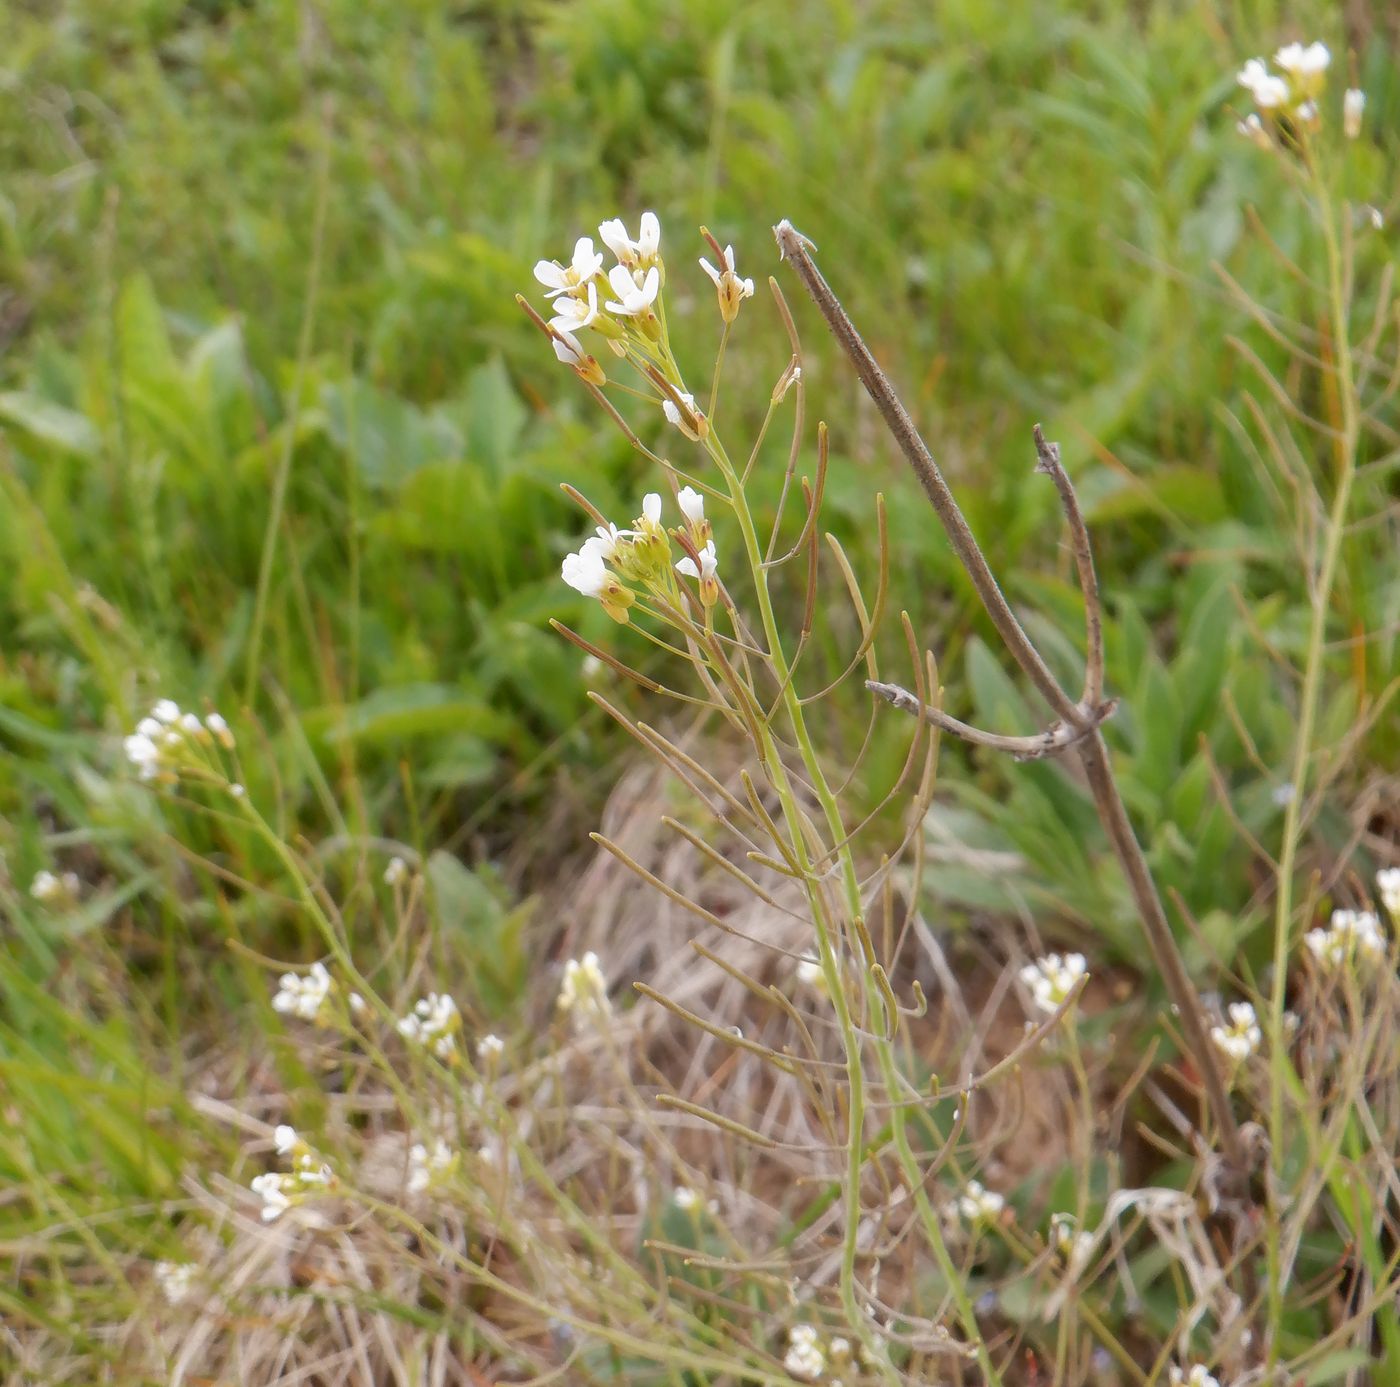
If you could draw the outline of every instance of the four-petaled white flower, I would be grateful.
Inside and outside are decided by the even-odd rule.
[[[697,578],[702,581],[714,579],[717,571],[717,558],[714,541],[710,540],[698,551],[700,561],[698,569],[695,563],[688,555],[679,560],[675,565],[676,571],[687,577]]]
[[[47,870],[41,870],[36,874],[31,883],[29,891],[32,898],[44,904],[67,903],[75,901],[81,892],[82,881],[77,874],[71,871],[65,872],[59,875]]]
[[[644,495],[642,507],[642,520],[654,528],[659,527],[662,511],[662,499],[659,493],[651,492]]]
[[[1079,979],[1085,975],[1086,963],[1084,956],[1078,952],[1064,955],[1051,954],[1021,968],[1019,975],[1021,981],[1031,992],[1034,1005],[1041,1011],[1052,1013],[1062,1005]]]
[[[1272,110],[1287,104],[1290,94],[1288,81],[1269,72],[1263,60],[1259,58],[1251,58],[1237,74],[1237,83],[1250,92],[1257,106],[1262,110]]]
[[[595,323],[599,316],[598,298],[596,285],[590,281],[581,296],[562,296],[554,300],[555,315],[548,324],[551,329],[572,334]]]
[[[499,1061],[504,1052],[505,1046],[501,1038],[493,1034],[488,1034],[479,1040],[476,1047],[477,1060],[484,1065],[494,1065]]]
[[[1328,927],[1311,930],[1304,937],[1304,943],[1320,966],[1329,970],[1344,968],[1352,963],[1373,964],[1385,957],[1387,942],[1377,915],[1372,912],[1341,909],[1333,911]]]
[[[334,982],[324,965],[316,961],[305,976],[288,972],[280,977],[278,989],[272,1000],[272,1008],[280,1014],[291,1015],[299,1019],[315,1022],[322,1019],[323,1008],[334,987]]]
[[[971,1180],[957,1202],[958,1211],[966,1222],[974,1225],[995,1223],[1004,1209],[1005,1203],[1004,1197],[997,1192],[986,1190],[977,1180]]]
[[[1211,1038],[1217,1048],[1235,1064],[1243,1063],[1257,1050],[1262,1041],[1262,1035],[1253,1006],[1249,1002],[1232,1003],[1228,1008],[1229,1026],[1216,1025],[1211,1028]]]
[[[261,1215],[263,1222],[271,1222],[278,1218],[292,1204],[284,1186],[285,1177],[274,1172],[269,1172],[253,1178],[250,1188],[264,1200]]]
[[[795,1377],[807,1380],[816,1380],[824,1374],[826,1367],[826,1357],[821,1347],[816,1327],[805,1324],[798,1324],[789,1331],[788,1349],[784,1358],[784,1368]]]
[[[596,550],[589,547],[596,541],[588,540],[581,552],[567,554],[562,562],[561,575],[565,583],[586,597],[601,598],[610,580],[603,558]]]
[[[383,882],[390,887],[397,887],[407,880],[409,873],[408,865],[401,856],[396,855],[391,857],[385,868],[383,875]]]
[[[678,507],[689,524],[693,527],[699,528],[706,523],[703,495],[688,485],[681,489],[676,498]]]
[[[571,959],[566,962],[557,1003],[562,1012],[599,1017],[607,1015],[610,1009],[607,993],[607,984],[595,952],[588,950],[580,960]]]
[[[703,256],[699,261],[700,266],[715,284],[722,318],[727,324],[735,320],[742,300],[755,294],[753,279],[741,278],[736,274],[734,251],[732,246],[726,246],[722,254],[722,267],[716,268]]]
[[[274,1130],[274,1146],[277,1154],[285,1156],[294,1152],[301,1143],[295,1130],[290,1124],[279,1124]]]
[[[1348,88],[1343,97],[1343,127],[1346,138],[1354,140],[1360,136],[1366,101],[1365,92],[1355,88]]]
[[[554,299],[563,294],[573,293],[588,282],[602,269],[603,256],[595,251],[592,239],[587,236],[577,239],[570,266],[564,268],[555,261],[540,260],[534,267],[534,276],[548,291],[545,298]]]
[[[612,291],[616,298],[607,300],[605,306],[609,312],[624,316],[642,316],[650,313],[660,289],[659,271],[654,265],[638,278],[625,265],[617,265],[609,273],[608,278]]]
[[[661,233],[659,220],[653,212],[647,211],[641,215],[638,240],[632,241],[621,219],[612,219],[600,225],[599,230],[600,237],[622,265],[629,268],[650,264],[658,258]]]

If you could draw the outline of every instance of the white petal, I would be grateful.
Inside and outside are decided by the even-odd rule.
[[[661,232],[659,220],[654,212],[646,211],[641,216],[638,249],[644,257],[655,256],[659,250]]]
[[[662,506],[661,498],[659,493],[654,492],[645,494],[643,502],[643,515],[653,525],[659,524]]]
[[[699,265],[718,287],[720,282],[720,272],[713,267],[706,258],[702,257],[699,260]]]

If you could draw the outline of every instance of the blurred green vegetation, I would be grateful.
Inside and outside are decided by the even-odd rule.
[[[717,0],[665,8],[635,0],[295,3],[57,0],[0,11],[0,846],[8,869],[0,1085],[44,1085],[46,1118],[0,1141],[0,1178],[91,1168],[73,1134],[130,1111],[113,1087],[143,1083],[141,1025],[164,1032],[176,1067],[192,999],[235,1011],[257,975],[227,941],[289,959],[321,951],[262,848],[154,801],[123,774],[118,737],[162,694],[260,720],[245,757],[250,789],[286,835],[400,843],[435,857],[433,905],[450,949],[499,962],[477,1002],[505,1009],[525,979],[520,933],[536,926],[512,897],[582,840],[626,745],[585,700],[577,653],[547,630],[550,615],[601,638],[611,627],[558,581],[558,560],[584,526],[557,491],[566,479],[619,518],[635,512],[645,468],[563,372],[513,303],[537,258],[560,255],[605,217],[659,211],[671,270],[672,334],[703,378],[717,337],[696,225],[736,244],[744,273],[779,277],[769,226],[787,215],[819,244],[821,264],[895,377],[1033,630],[1073,680],[1082,620],[1051,487],[1032,475],[1031,422],[1061,441],[1090,519],[1109,608],[1110,691],[1124,701],[1110,732],[1162,886],[1195,923],[1196,962],[1250,957],[1263,879],[1239,828],[1267,837],[1277,822],[1294,693],[1273,656],[1300,652],[1308,605],[1287,503],[1260,462],[1259,385],[1228,342],[1236,334],[1280,376],[1287,357],[1228,292],[1217,263],[1278,321],[1320,332],[1315,300],[1248,225],[1256,213],[1284,252],[1302,256],[1311,233],[1279,169],[1234,133],[1237,61],[1298,32],[1352,50],[1371,104],[1346,177],[1365,198],[1394,187],[1400,80],[1383,34],[1341,29],[1333,7],[882,0],[875,4]],[[893,496],[894,603],[939,656],[949,709],[1001,730],[1029,731],[1044,715],[1004,671],[946,548],[820,326],[784,281],[803,329],[814,408],[834,427],[829,519],[861,573],[874,572],[872,493]],[[930,880],[952,919],[1033,896],[1049,930],[1135,960],[1132,910],[1083,796],[1059,765],[1013,766],[947,748],[939,825],[960,842],[1020,851],[1025,879],[991,882],[951,866]],[[1351,545],[1335,630],[1390,633],[1336,656],[1322,716],[1339,739],[1399,674],[1400,589],[1391,537],[1376,526]],[[787,345],[762,289],[728,350],[726,429],[758,423]],[[102,1139],[130,1157],[29,1216],[40,1227],[68,1202],[166,1195],[179,1163],[140,1120]],[[1383,717],[1352,743],[1317,835],[1339,853],[1353,840],[1349,797],[1371,767],[1397,764],[1400,723]],[[325,864],[352,938],[373,946],[378,867],[353,852]],[[77,868],[92,889],[81,911],[45,911],[24,894],[40,867]],[[261,633],[255,600],[275,479],[285,460],[290,476]],[[1391,242],[1358,231],[1360,322]],[[1384,469],[1365,477],[1359,515],[1394,498]],[[45,996],[61,977],[81,1034],[57,1024]],[[178,1087],[154,1080],[143,1104],[178,1114]],[[97,998],[124,977],[132,997],[118,1015]],[[175,836],[226,874],[192,872]],[[860,740],[863,694],[836,735]]]

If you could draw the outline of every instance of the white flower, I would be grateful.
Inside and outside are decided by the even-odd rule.
[[[609,582],[609,577],[603,559],[595,549],[590,547],[595,541],[589,540],[585,544],[581,552],[566,555],[561,566],[561,575],[565,583],[586,597],[601,598]]]
[[[1400,867],[1379,870],[1376,876],[1376,883],[1382,904],[1387,911],[1394,918],[1400,919]]]
[[[1326,71],[1330,62],[1330,52],[1322,42],[1314,42],[1306,46],[1296,42],[1279,49],[1275,56],[1277,66],[1294,77],[1303,78],[1314,77]]]
[[[1315,101],[1308,100],[1298,106],[1295,112],[1295,119],[1301,124],[1307,126],[1316,125],[1319,119],[1319,110]]]
[[[1262,59],[1249,59],[1237,75],[1238,84],[1249,90],[1256,104],[1262,110],[1270,110],[1286,104],[1290,95],[1288,83],[1283,79],[1269,73]]]
[[[691,1187],[681,1186],[675,1189],[673,1193],[673,1201],[677,1208],[688,1213],[696,1211],[701,1205],[702,1201],[701,1195]]]
[[[151,717],[160,723],[166,725],[171,725],[177,723],[181,717],[181,711],[178,705],[171,699],[160,699],[153,707]]]
[[[789,1331],[789,1345],[784,1360],[784,1367],[793,1376],[808,1380],[815,1380],[822,1376],[826,1367],[826,1359],[819,1342],[817,1331],[812,1325],[798,1324]]]
[[[410,1148],[407,1190],[410,1194],[421,1193],[450,1171],[456,1163],[456,1157],[451,1147],[441,1138],[435,1140],[430,1150],[422,1144],[415,1144]]]
[[[159,1261],[154,1265],[153,1272],[154,1278],[168,1304],[176,1305],[185,1299],[193,1285],[198,1269],[197,1265],[168,1261]]]
[[[681,489],[676,498],[678,507],[689,524],[698,527],[705,525],[704,500],[703,495],[688,485]]]
[[[826,977],[818,959],[813,956],[807,956],[798,961],[795,970],[796,979],[802,985],[824,995],[827,991]]]
[[[534,267],[534,277],[550,291],[545,296],[551,300],[560,295],[573,292],[593,278],[601,270],[603,258],[601,254],[595,252],[592,239],[587,236],[577,239],[570,266],[566,268],[553,261],[540,260]]]
[[[29,889],[32,899],[46,903],[56,901],[64,895],[64,888],[58,876],[48,870],[41,870],[34,877]]]
[[[558,1008],[563,1012],[583,1015],[604,1016],[610,1011],[606,979],[600,967],[596,953],[588,950],[580,961],[572,959],[566,962],[557,1003]]]
[[[285,1177],[273,1172],[256,1176],[251,1182],[251,1189],[264,1200],[261,1215],[263,1222],[275,1221],[290,1205],[290,1200],[284,1188]]]
[[[597,288],[590,280],[582,296],[563,296],[554,300],[555,316],[549,320],[548,326],[555,331],[572,334],[595,323],[599,316]]]
[[[703,581],[713,579],[717,571],[717,557],[714,543],[711,539],[699,552],[700,563],[698,569],[695,563],[687,554],[675,564],[676,571],[685,576],[699,579]]]
[[[1085,975],[1086,967],[1084,955],[1077,953],[1063,955],[1051,954],[1023,967],[1019,974],[1020,980],[1031,991],[1034,1004],[1041,1011],[1052,1013],[1064,1002],[1079,979]]]
[[[1185,1371],[1174,1365],[1170,1368],[1169,1377],[1171,1387],[1220,1387],[1219,1380],[1202,1365],[1198,1364]]]
[[[1245,119],[1237,122],[1237,132],[1261,148],[1272,149],[1272,142],[1266,129],[1258,114],[1251,112]]]
[[[1068,1213],[1055,1213],[1050,1220],[1051,1242],[1064,1259],[1070,1278],[1077,1277],[1087,1264],[1095,1242],[1094,1235],[1087,1231],[1078,1231],[1075,1215]]]
[[[1304,936],[1305,945],[1324,969],[1337,969],[1347,966],[1354,960],[1370,964],[1385,957],[1387,942],[1377,916],[1369,911],[1335,910],[1326,929],[1314,929]]]
[[[485,1065],[493,1065],[499,1061],[504,1052],[505,1046],[501,1038],[493,1034],[488,1034],[479,1040],[476,1047],[476,1054],[478,1061]]]
[[[971,1224],[985,1223],[990,1224],[996,1222],[1005,1205],[1004,1197],[996,1192],[986,1190],[978,1181],[968,1181],[965,1192],[958,1198],[957,1205],[959,1212],[965,1220]]]
[[[670,398],[664,398],[662,402],[663,415],[674,426],[686,431],[685,418],[675,403]],[[688,392],[677,392],[681,401],[692,414],[698,414],[694,397]]]
[[[642,519],[653,528],[659,526],[662,512],[662,500],[660,494],[655,491],[644,495],[642,507]]]
[[[124,754],[137,771],[141,779],[152,779],[160,773],[162,760],[162,753],[152,738],[144,733],[137,733],[126,737],[123,741]]]
[[[1346,138],[1354,140],[1360,136],[1366,100],[1364,91],[1354,88],[1348,88],[1343,97],[1343,127]]]
[[[397,1022],[397,1030],[404,1038],[430,1048],[438,1058],[446,1060],[455,1052],[455,1033],[460,1025],[460,1015],[453,999],[447,994],[430,993],[416,1003],[413,1011]]]
[[[755,294],[753,279],[741,278],[736,274],[733,246],[727,246],[722,253],[723,266],[718,270],[702,257],[699,261],[700,266],[715,284],[722,318],[727,324],[735,320],[742,300]]]
[[[235,745],[235,740],[227,722],[218,712],[211,712],[204,720],[204,726],[223,747],[230,749]]]
[[[646,211],[641,216],[638,240],[634,242],[629,236],[621,219],[613,219],[600,225],[599,236],[623,266],[634,267],[640,264],[650,264],[658,257],[661,232],[659,221],[654,212]]]
[[[660,285],[659,272],[655,266],[647,270],[639,281],[624,265],[618,265],[611,270],[608,277],[615,299],[606,300],[607,311],[624,316],[640,316],[648,314],[659,293]]]
[[[300,1019],[314,1022],[322,1019],[322,1009],[334,986],[334,982],[324,965],[317,961],[304,977],[290,972],[280,976],[278,989],[272,1000],[272,1008],[280,1014],[288,1014]]]
[[[383,882],[390,887],[395,887],[406,881],[409,873],[405,860],[400,855],[391,857],[383,872]]]
[[[1211,1038],[1218,1049],[1236,1064],[1243,1063],[1257,1050],[1262,1041],[1262,1035],[1253,1006],[1247,1002],[1230,1004],[1228,1011],[1230,1024],[1226,1026],[1217,1025],[1211,1028]]]
[[[197,739],[203,739],[207,734],[205,726],[199,717],[193,713],[185,713],[180,716],[176,725],[184,733]]]
[[[611,521],[605,526],[596,527],[595,535],[586,539],[581,547],[580,553],[584,555],[594,555],[605,561],[612,561],[616,556],[619,544],[632,535],[632,531],[620,530]]]

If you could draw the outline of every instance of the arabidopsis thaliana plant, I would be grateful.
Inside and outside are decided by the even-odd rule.
[[[969,1224],[994,1223],[1000,1215],[1005,1205],[1004,1197],[996,1192],[987,1190],[978,1182],[974,1180],[968,1182],[965,1193],[959,1196],[957,1203],[959,1213]]]
[[[611,1011],[607,995],[607,984],[595,952],[588,950],[580,960],[571,959],[566,962],[557,1003],[561,1011],[578,1015],[605,1016]]]
[[[694,398],[689,392],[677,392],[683,409],[669,398],[663,398],[662,403],[663,414],[668,421],[692,441],[699,441],[705,437],[708,432],[708,422],[696,406]]]
[[[1385,956],[1387,944],[1377,916],[1372,912],[1341,909],[1333,912],[1328,928],[1311,930],[1304,937],[1304,943],[1322,968],[1329,970],[1342,968],[1354,961],[1373,965]]]
[[[812,1325],[798,1324],[789,1331],[789,1345],[784,1360],[784,1369],[795,1377],[807,1380],[816,1380],[824,1374],[826,1367],[826,1357],[821,1348],[816,1329]]]
[[[422,1144],[415,1144],[410,1148],[407,1190],[410,1194],[421,1193],[449,1173],[456,1163],[456,1157],[451,1147],[440,1138],[434,1141],[431,1149]]]
[[[411,1012],[396,1023],[396,1030],[407,1040],[429,1047],[439,1059],[448,1060],[455,1052],[455,1033],[460,1025],[460,1016],[454,1000],[447,994],[432,993],[418,1001]]]
[[[703,544],[710,538],[711,527],[705,515],[703,495],[690,486],[686,486],[681,489],[676,498],[678,507],[689,525],[692,537],[698,545]]]
[[[567,330],[557,327],[550,338],[555,355],[560,362],[571,367],[582,379],[596,386],[606,384],[606,375],[595,357],[584,351],[577,339]]]
[[[29,889],[32,898],[42,903],[50,904],[75,901],[81,890],[81,880],[76,873],[69,871],[60,876],[46,870],[42,870],[35,875]]]
[[[1376,876],[1376,885],[1383,906],[1392,917],[1400,920],[1400,868],[1390,868],[1379,871]]]
[[[334,986],[333,980],[323,964],[317,961],[305,976],[289,972],[280,977],[278,989],[272,1000],[272,1006],[275,1011],[313,1022],[322,1019],[322,1009]]]
[[[581,296],[561,296],[554,300],[555,315],[548,324],[551,329],[571,334],[596,323],[599,317],[597,289],[595,283],[589,282]]]
[[[555,261],[540,260],[534,267],[535,278],[549,290],[545,297],[553,299],[562,294],[573,292],[593,278],[602,268],[603,256],[595,252],[592,238],[582,237],[577,240],[569,267],[562,267]]]
[[[166,1302],[172,1306],[178,1304],[185,1299],[191,1289],[198,1270],[195,1264],[159,1261],[154,1265],[153,1272],[154,1278]]]
[[[1052,1013],[1057,1010],[1086,971],[1085,957],[1077,952],[1064,955],[1051,954],[1023,967],[1019,974],[1020,980],[1031,991],[1034,1004],[1041,1011]]]
[[[612,219],[600,225],[599,234],[604,243],[623,266],[630,268],[653,263],[658,257],[661,232],[659,220],[653,212],[647,211],[641,216],[638,240],[632,241],[621,219]]]
[[[687,555],[675,564],[676,571],[684,576],[698,579],[700,598],[707,607],[712,605],[718,600],[719,589],[716,577],[717,569],[717,558],[714,541],[710,539],[699,551],[699,566]]]
[[[1306,46],[1297,42],[1281,47],[1275,55],[1275,63],[1282,70],[1297,78],[1313,78],[1325,72],[1330,64],[1330,52],[1324,44],[1316,41]]]
[[[1289,84],[1284,79],[1269,73],[1263,60],[1259,58],[1249,59],[1237,75],[1237,83],[1250,92],[1257,106],[1262,110],[1271,110],[1287,104],[1290,94]]]

